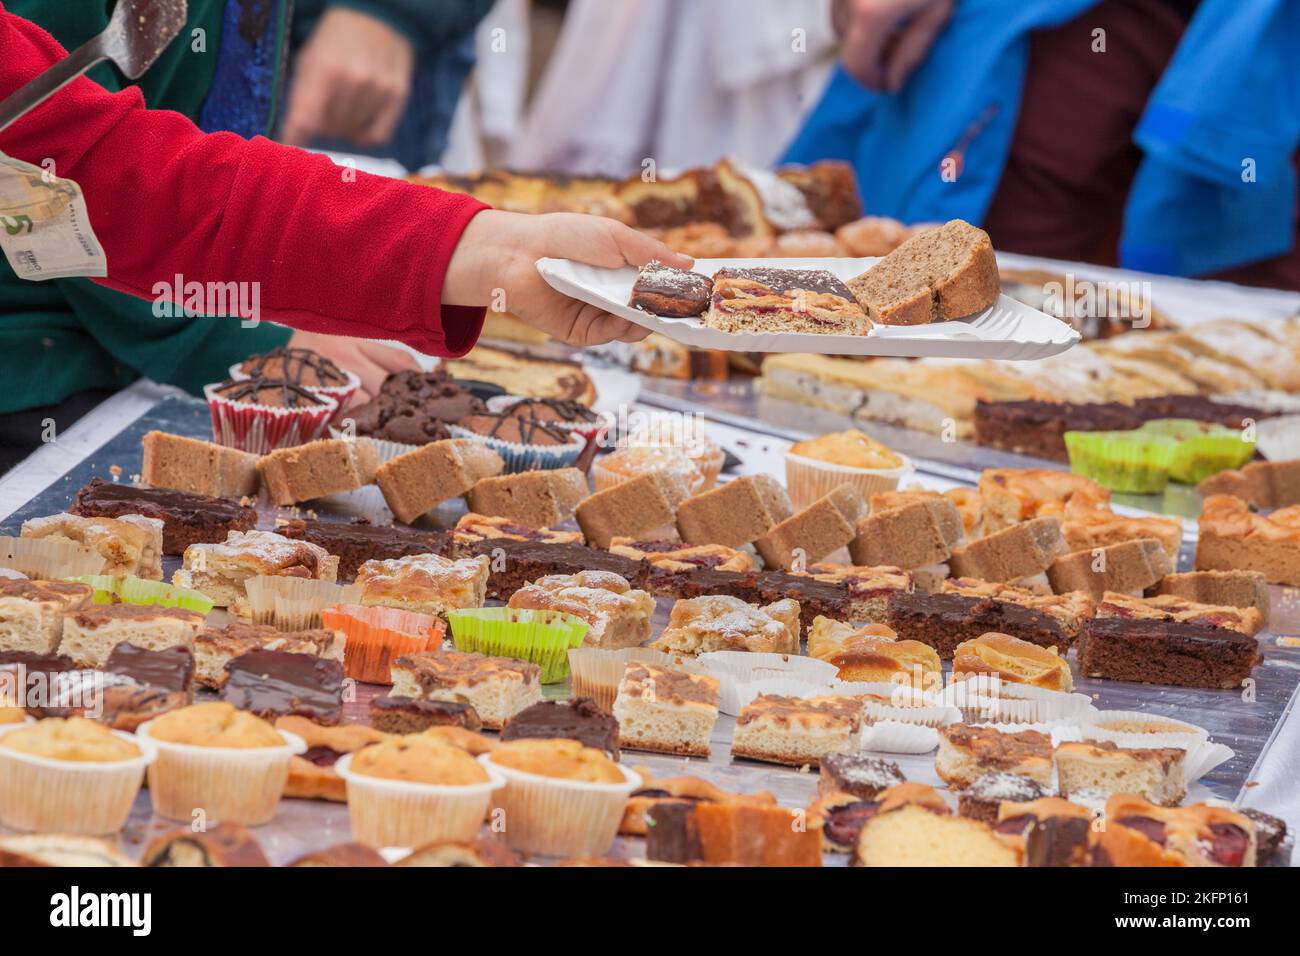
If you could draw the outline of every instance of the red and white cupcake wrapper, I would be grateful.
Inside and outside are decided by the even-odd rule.
[[[323,436],[329,422],[338,409],[337,401],[324,396],[326,404],[309,408],[284,408],[231,401],[216,393],[214,384],[204,387],[212,419],[214,442],[259,455],[278,449],[304,444]]]
[[[341,369],[348,378],[348,382],[344,385],[338,386],[303,386],[312,392],[333,399],[337,404],[335,418],[341,417],[344,410],[360,387],[361,383],[359,376],[349,370]],[[249,375],[240,370],[240,363],[229,367],[230,377],[234,380],[240,381],[248,379]]]

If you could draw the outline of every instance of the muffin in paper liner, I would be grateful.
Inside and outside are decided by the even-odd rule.
[[[100,575],[104,568],[105,558],[92,548],[70,541],[41,538],[25,538],[0,535],[0,567],[10,568],[38,580],[57,580],[88,575]]]
[[[148,767],[159,756],[154,741],[113,730],[114,735],[135,745],[140,752],[139,756],[128,760],[105,762],[59,760],[25,753],[0,746],[0,825],[19,831],[95,835],[118,833],[126,823]],[[21,722],[0,726],[0,736],[27,725]]]
[[[860,493],[865,501],[871,494],[896,489],[901,480],[913,472],[915,467],[911,460],[895,451],[902,463],[892,469],[868,469],[835,464],[787,452],[785,456],[786,484],[790,499],[796,509],[807,507],[841,485],[848,484]]]
[[[491,436],[486,436],[455,424],[448,424],[448,431],[453,438],[468,438],[483,442],[503,459],[505,467],[503,473],[510,474],[534,470],[549,470],[573,467],[586,445],[586,440],[578,437],[569,443],[561,445],[537,445],[514,442]]]
[[[322,609],[321,614],[322,625],[345,634],[344,671],[346,676],[362,682],[392,685],[391,664],[400,656],[439,649],[447,628],[441,618],[401,609],[355,604],[341,604]]]
[[[335,770],[346,783],[348,812],[353,839],[376,848],[387,846],[415,847],[437,841],[466,841],[477,837],[490,805],[493,792],[505,786],[505,777],[495,765],[482,764],[490,780],[478,784],[446,785],[389,779],[353,772],[350,767],[353,754],[346,754],[335,765]]]
[[[208,402],[213,428],[213,440],[218,444],[261,455],[277,449],[305,444],[323,436],[330,421],[338,410],[338,404],[334,399],[322,395],[323,405],[300,408],[290,408],[231,401],[215,391],[221,383],[206,385],[203,391]]]
[[[447,614],[456,650],[481,653],[487,656],[514,658],[535,663],[541,668],[540,682],[544,684],[562,683],[569,675],[568,651],[581,645],[589,628],[587,622],[573,615],[554,611],[495,607],[450,610]]]
[[[256,575],[246,580],[247,606],[252,623],[271,625],[282,631],[307,630],[322,627],[321,611],[332,605],[359,603],[362,589],[357,585],[340,585],[332,582],[272,575]]]
[[[93,602],[97,604],[125,603],[146,606],[174,607],[203,614],[209,613],[214,606],[212,600],[199,591],[177,585],[130,576],[121,577],[109,575],[83,575],[66,578],[69,581],[88,584],[94,589]]]
[[[617,834],[630,794],[643,785],[642,776],[622,765],[616,765],[625,778],[622,783],[597,783],[548,777],[494,764],[489,753],[477,758],[486,766],[498,771],[506,780],[505,786],[493,793],[493,806],[502,812],[502,835],[507,845],[520,852],[556,857],[599,857],[607,854]]]
[[[298,735],[276,729],[284,742],[283,746],[238,748],[202,746],[169,742],[152,738],[149,732],[153,721],[147,721],[136,730],[137,738],[151,741],[157,748],[157,759],[147,770],[148,786],[154,812],[160,817],[190,824],[195,810],[203,810],[207,823],[232,822],[250,826],[262,825],[273,818],[288,778],[291,757],[306,752],[306,743]]]
[[[609,431],[614,423],[613,416],[606,412],[597,412],[591,409],[598,419],[594,422],[569,422],[547,419],[546,423],[560,430],[581,437],[585,443],[584,447],[594,442],[599,443]],[[518,403],[524,401],[536,401],[530,397],[514,395],[499,395],[487,399],[486,406],[489,411],[495,413],[505,412]]]
[[[883,720],[873,723],[864,725],[859,738],[860,745],[863,750],[886,753],[907,754],[926,754],[937,749],[939,741],[938,731],[934,727],[888,720]]]
[[[336,419],[344,414],[344,410],[361,385],[361,378],[349,369],[340,369],[348,378],[347,384],[339,386],[302,386],[313,393],[325,396],[335,401],[337,406],[335,414]],[[241,363],[237,363],[229,368],[229,375],[232,380],[241,381],[251,377],[240,369]]]
[[[614,649],[603,649],[579,646],[568,649],[567,654],[571,674],[570,687],[571,697],[590,697],[605,713],[610,713],[628,662],[635,660],[658,665],[671,665],[674,659],[670,655],[651,648],[641,647]]]

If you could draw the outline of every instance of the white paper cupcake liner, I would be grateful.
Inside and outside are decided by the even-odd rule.
[[[1001,682],[991,687],[986,682],[968,681],[951,681],[944,689],[940,699],[961,709],[963,713],[981,721],[1009,723],[1052,723],[1060,721],[1077,721],[1097,712],[1088,695],[1062,692],[1028,685]]]
[[[1097,711],[1080,723],[1085,739],[1112,742],[1121,747],[1132,748],[1152,748],[1173,747],[1191,751],[1209,741],[1209,731],[1194,724],[1152,713],[1127,711]],[[1103,725],[1117,723],[1140,725],[1169,725],[1180,729],[1147,733],[1139,730],[1123,730]]]
[[[284,731],[277,731],[285,742],[283,746],[247,748],[207,747],[167,742],[150,737],[151,720],[136,730],[137,737],[153,740],[159,757],[148,769],[149,791],[155,814],[168,819],[188,823],[192,821],[196,810],[202,811],[208,823],[231,822],[254,826],[266,823],[274,816],[288,776],[291,757],[308,749],[301,737]]]
[[[342,416],[345,408],[361,385],[361,379],[354,373],[346,369],[340,369],[348,378],[347,384],[339,386],[302,386],[310,391],[333,399],[337,405],[335,420]],[[230,366],[229,373],[231,380],[242,381],[251,377],[240,369],[241,363]]]
[[[1300,453],[1300,414],[1292,414],[1263,419],[1256,424],[1257,448],[1269,461],[1281,461],[1295,459]]]
[[[320,396],[326,404],[307,408],[287,408],[232,401],[215,392],[216,383],[203,388],[212,420],[214,443],[261,455],[279,448],[301,445],[321,437],[325,434],[328,423],[338,409],[337,402],[326,396]]]
[[[719,711],[730,716],[737,716],[744,707],[763,694],[803,697],[824,694],[829,681],[837,672],[836,666],[816,659],[792,655],[723,651],[700,654],[695,661],[700,670],[719,681]]]
[[[1028,731],[1034,731],[1048,735],[1054,747],[1064,742],[1077,742],[1083,739],[1082,733],[1077,723],[1063,722],[1009,722],[1005,723],[995,722],[970,722],[971,726],[984,727],[1006,734],[1012,734]]]
[[[505,786],[505,779],[495,766],[484,765],[489,780],[485,783],[455,786],[386,779],[351,772],[352,754],[346,754],[335,765],[335,771],[346,781],[348,810],[353,839],[373,847],[392,846],[417,846],[443,840],[461,841],[473,839],[478,835],[490,804],[493,791]]]
[[[552,470],[573,466],[586,444],[585,439],[579,438],[568,444],[554,446],[532,445],[517,443],[490,436],[485,436],[458,425],[448,425],[448,430],[452,437],[474,439],[482,442],[500,455],[505,464],[504,473],[510,474],[534,470]]]
[[[610,650],[586,647],[568,649],[571,695],[575,697],[590,696],[603,711],[611,713],[618,686],[622,679],[628,662],[633,660],[662,665],[670,664],[674,660],[669,655],[651,648],[634,647]]]
[[[721,680],[727,677],[740,681],[749,681],[779,677],[789,677],[824,685],[835,679],[839,669],[834,665],[818,659],[791,654],[738,652],[734,651],[715,651],[698,655],[697,660],[707,673]]]
[[[35,580],[60,580],[64,578],[101,574],[105,565],[105,558],[92,548],[70,541],[53,539],[0,536],[0,567],[11,568]]]
[[[785,456],[787,487],[792,504],[798,509],[806,507],[844,484],[852,485],[866,501],[872,494],[896,489],[901,480],[915,470],[913,463],[905,456],[895,452],[903,463],[892,469],[867,469],[838,465],[787,452]]]
[[[294,631],[314,629],[322,627],[320,614],[323,609],[338,604],[360,604],[361,587],[357,585],[341,585],[325,581],[270,575],[258,575],[245,580],[247,603],[252,623],[271,625],[282,631]]]
[[[517,851],[555,857],[600,857],[608,852],[616,836],[630,794],[642,785],[642,776],[619,764],[624,781],[620,783],[593,783],[545,777],[493,764],[490,753],[479,756],[480,761],[498,771],[506,780],[505,786],[495,792],[492,803],[499,811],[500,832],[506,843]]]
[[[863,726],[859,741],[862,749],[875,752],[903,754],[925,754],[935,750],[938,746],[939,740],[938,731],[932,727],[889,721],[884,721]]]
[[[115,736],[136,746],[141,755],[129,760],[110,762],[68,761],[41,757],[6,748],[0,748],[0,825],[23,832],[35,832],[101,835],[116,833],[125,825],[144,778],[146,768],[156,760],[158,753],[153,741],[114,731]],[[26,722],[0,726],[0,736],[24,726]]]

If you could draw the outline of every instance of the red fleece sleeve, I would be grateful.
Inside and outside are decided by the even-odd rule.
[[[108,277],[94,281],[143,298],[154,298],[156,284],[173,285],[178,274],[187,282],[258,282],[262,318],[314,332],[400,340],[427,354],[461,355],[476,342],[485,310],[441,305],[444,276],[454,248],[470,219],[487,206],[472,198],[341,168],[326,158],[259,138],[246,140],[229,133],[204,134],[179,113],[146,109],[137,88],[114,94],[82,77],[0,134],[0,151],[36,165],[53,158],[55,174],[80,184],[93,227],[108,257]],[[0,8],[0,99],[64,56],[59,43],[35,25]]]

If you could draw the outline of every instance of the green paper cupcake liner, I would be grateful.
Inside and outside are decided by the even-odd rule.
[[[447,613],[455,646],[460,651],[525,660],[540,665],[542,684],[560,683],[569,676],[568,649],[582,645],[589,625],[575,616],[558,612],[495,607],[453,610]]]
[[[1138,431],[1169,437],[1179,441],[1169,468],[1170,480],[1187,484],[1196,484],[1208,477],[1221,471],[1239,468],[1254,457],[1256,442],[1244,440],[1242,430],[1186,419],[1161,419],[1145,423]]]
[[[212,601],[199,591],[159,581],[147,580],[132,576],[122,577],[107,575],[84,575],[67,578],[66,580],[89,584],[94,590],[93,602],[97,604],[125,603],[179,608],[207,615],[214,606]]]
[[[1066,432],[1064,436],[1072,471],[1094,480],[1111,491],[1145,494],[1158,494],[1163,492],[1169,480],[1169,467],[1177,446],[1176,440],[1163,436],[1135,430],[1114,432]]]

